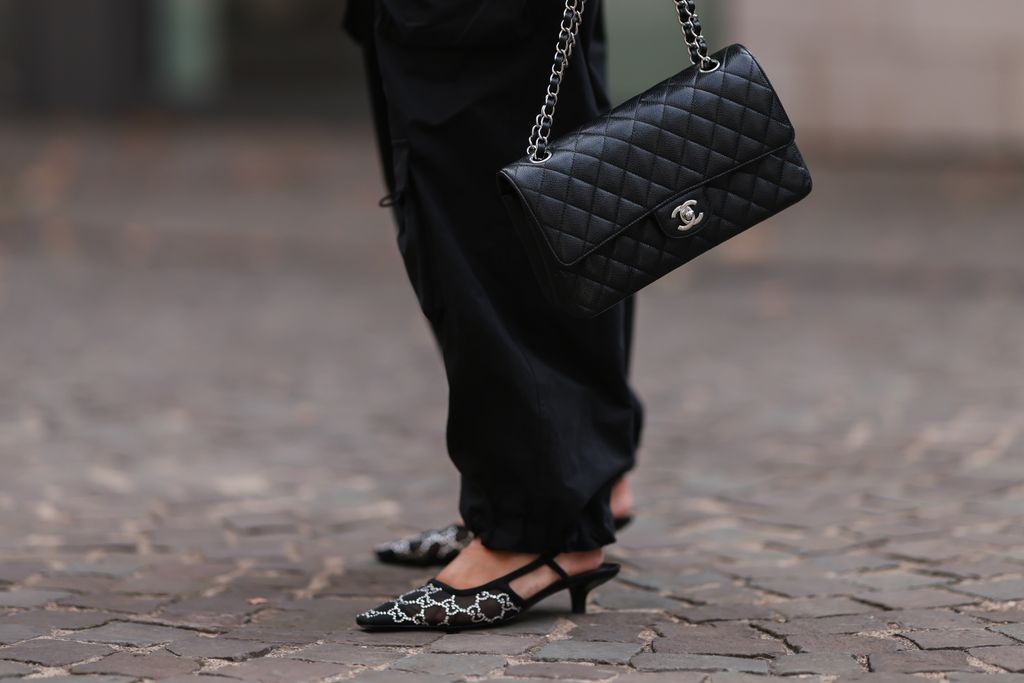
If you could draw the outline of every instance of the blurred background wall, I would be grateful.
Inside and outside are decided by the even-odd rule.
[[[1024,4],[1018,0],[979,0],[967,3],[954,0],[861,0],[857,2],[809,2],[805,0],[731,0],[721,3],[726,10],[729,36],[747,43],[767,66],[773,79],[784,92],[787,108],[800,125],[800,134],[843,154],[891,155],[895,153],[954,159],[965,153],[1020,157],[1024,148]]]
[[[0,0],[0,92],[7,113],[35,114],[70,113],[103,114],[148,111],[249,114],[282,113],[295,118],[338,113],[347,105],[343,86],[356,84],[360,71],[356,52],[337,28],[345,6],[343,0],[115,0]]]
[[[795,0],[716,0],[703,3],[702,11],[714,44],[743,41],[764,61],[799,126],[806,145],[820,152],[874,158],[960,158],[964,155],[1024,157],[1024,45],[1024,4],[1016,0],[980,0],[965,11],[963,2],[951,0],[866,0],[856,3]],[[8,113],[178,111],[251,117],[274,114],[291,118],[358,116],[364,112],[358,53],[337,29],[346,0],[0,0],[0,107]],[[668,0],[610,0],[606,3],[612,39],[612,84],[618,100],[675,71],[684,58]]]

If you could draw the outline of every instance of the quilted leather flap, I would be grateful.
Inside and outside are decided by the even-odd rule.
[[[723,65],[712,73],[702,73],[694,66],[642,93],[589,124],[558,138],[548,146],[552,156],[543,163],[532,163],[525,158],[502,169],[504,190],[515,189],[532,220],[538,225],[556,259],[564,265],[572,265],[621,232],[679,196],[716,177],[753,162],[794,142],[794,130],[768,79],[749,51],[741,45],[732,45],[713,56]]]

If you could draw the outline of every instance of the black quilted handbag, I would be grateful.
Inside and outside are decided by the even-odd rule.
[[[562,310],[583,317],[595,316],[681,265],[809,195],[812,179],[794,142],[794,130],[769,80],[748,50],[737,44],[709,56],[693,0],[674,0],[693,66],[556,140],[548,141],[561,82],[577,38],[586,0],[567,0],[547,94],[530,136],[526,157],[501,169],[497,177],[501,195],[550,301]]]

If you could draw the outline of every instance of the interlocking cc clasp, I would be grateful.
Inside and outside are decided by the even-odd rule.
[[[694,207],[697,205],[696,200],[690,200],[676,207],[673,211],[671,216],[680,220],[681,222],[677,229],[681,232],[687,232],[692,230],[696,227],[703,221],[705,214],[702,212],[698,214]]]

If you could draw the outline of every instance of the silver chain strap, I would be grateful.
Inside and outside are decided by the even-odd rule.
[[[569,63],[572,52],[575,45],[585,6],[587,0],[567,0],[561,23],[559,36],[544,102],[536,119],[530,135],[527,151],[530,160],[537,163],[547,160],[550,156],[547,147],[559,94],[562,80]]]
[[[709,73],[719,68],[720,63],[709,57],[707,45],[702,33],[702,26],[697,15],[696,8],[694,0],[674,0],[677,10],[681,31],[689,52],[691,63],[699,67],[702,73]]]
[[[562,81],[578,36],[586,0],[566,0],[552,67],[544,102],[532,128],[527,149],[527,156],[531,162],[542,163],[551,157],[547,149]],[[693,0],[673,0],[677,9],[681,30],[693,65],[697,65],[704,74],[719,69],[721,63],[709,57],[707,46]]]

